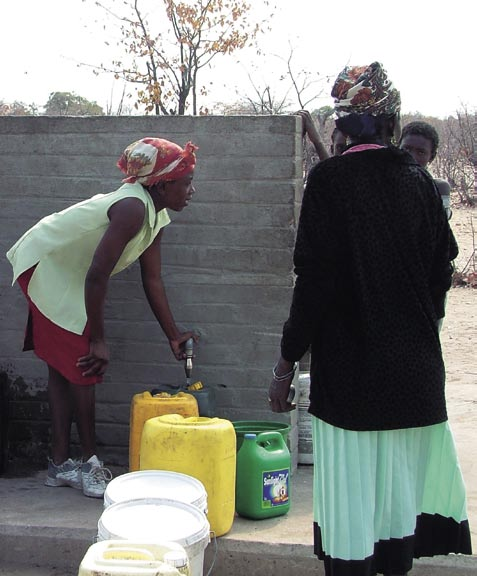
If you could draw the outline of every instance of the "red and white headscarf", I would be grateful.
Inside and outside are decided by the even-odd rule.
[[[160,181],[173,181],[188,175],[193,171],[196,163],[195,151],[199,148],[189,141],[183,148],[174,143],[164,139],[147,137],[137,141],[131,144],[126,148],[116,164],[127,177],[122,182],[129,183],[139,182],[145,186],[150,186]]]

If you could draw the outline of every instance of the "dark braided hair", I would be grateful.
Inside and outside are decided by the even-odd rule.
[[[423,137],[431,142],[431,157],[430,161],[434,160],[436,155],[439,144],[439,137],[437,132],[435,128],[430,124],[426,122],[422,121],[414,121],[407,124],[403,127],[399,145],[406,136],[413,135],[417,135]]]

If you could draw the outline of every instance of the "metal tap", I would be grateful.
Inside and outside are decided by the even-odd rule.
[[[186,355],[185,366],[186,381],[186,385],[189,386],[191,382],[191,378],[193,363],[193,338],[189,338],[185,344],[185,351]]]

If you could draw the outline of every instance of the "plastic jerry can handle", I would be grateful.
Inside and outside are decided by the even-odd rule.
[[[142,548],[130,547],[125,546],[123,547],[117,547],[108,549],[103,551],[102,556],[99,560],[100,563],[109,564],[116,564],[121,565],[125,560],[129,563],[146,562],[150,562],[155,560],[154,554],[150,551]]]
[[[159,388],[154,388],[150,390],[151,397],[152,396],[154,396],[163,392],[166,392],[172,395],[179,393],[182,389],[179,387],[167,384],[165,385],[164,385]]]
[[[256,440],[257,444],[261,446],[266,449],[269,448],[285,448],[286,444],[281,433],[276,431],[266,431],[258,434]]]

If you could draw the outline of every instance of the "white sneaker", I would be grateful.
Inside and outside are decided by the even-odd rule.
[[[65,486],[70,486],[76,489],[82,489],[81,463],[70,458],[58,466],[51,460],[48,461],[48,471],[45,483],[46,486],[54,487]]]
[[[90,497],[99,498],[103,498],[107,485],[112,478],[112,474],[111,471],[103,466],[103,462],[98,459],[96,455],[94,455],[86,462],[81,465],[82,486],[84,495]]]

